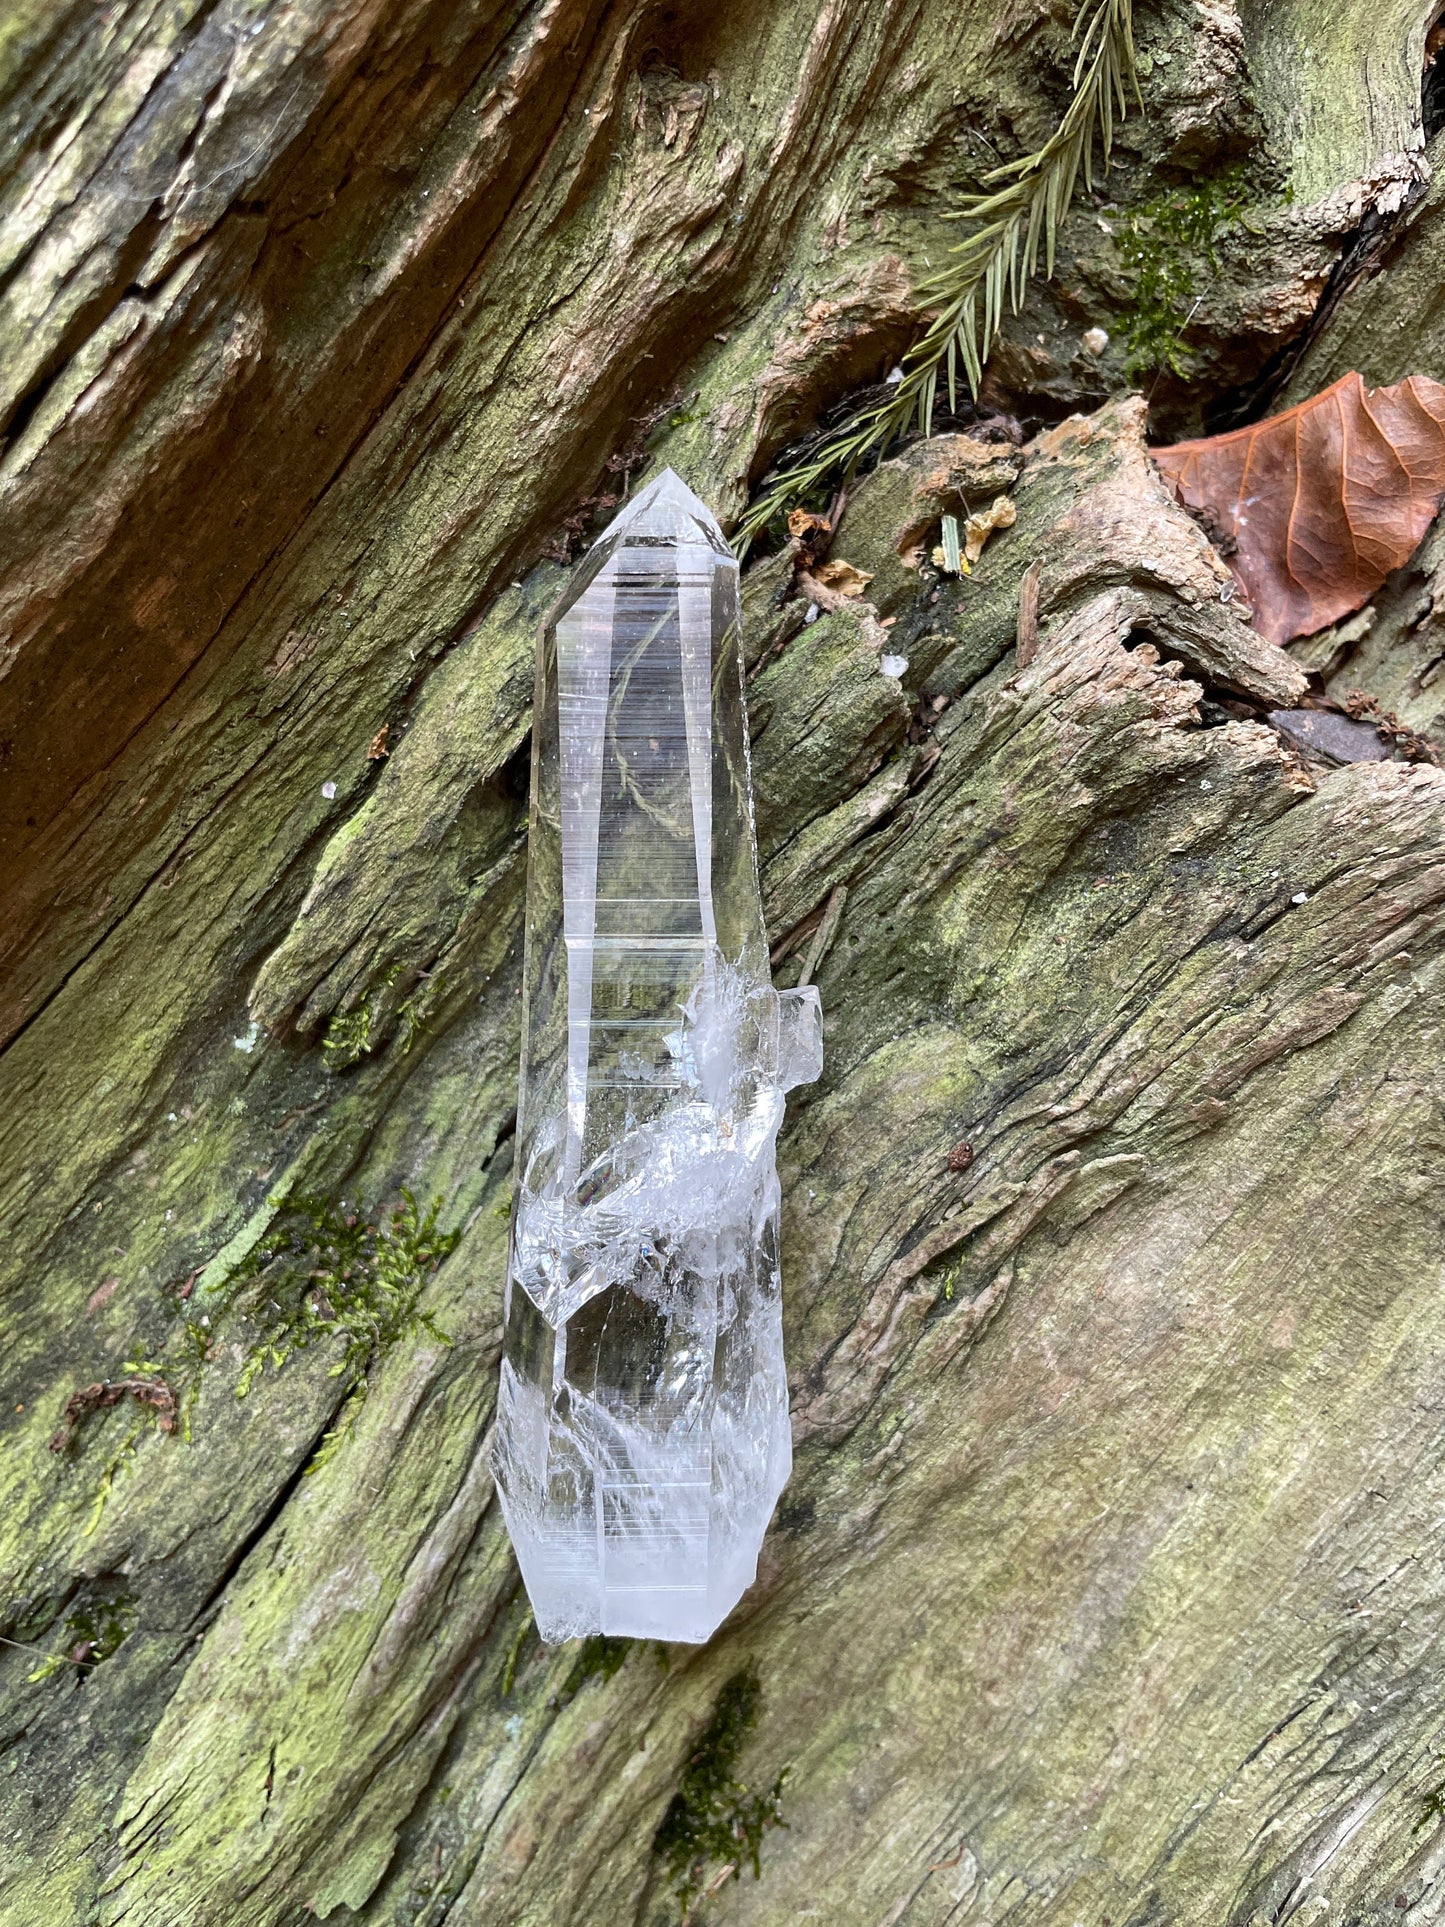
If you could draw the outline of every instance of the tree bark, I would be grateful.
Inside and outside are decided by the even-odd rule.
[[[981,394],[851,487],[831,553],[869,576],[862,598],[822,593],[783,546],[744,581],[763,883],[779,981],[818,980],[827,1020],[824,1080],[793,1099],[781,1150],[796,1466],[752,1593],[706,1649],[538,1645],[487,1469],[511,1173],[531,674],[537,628],[577,549],[628,485],[665,461],[731,517],[778,453],[891,364],[917,331],[959,195],[1047,137],[1068,99],[1069,16],[1035,0],[813,0],[813,4],[121,1],[14,11],[0,39],[1,609],[0,1195],[6,1264],[0,1919],[26,1927],[727,1921],[1129,1927],[1435,1919],[1445,1892],[1440,1250],[1445,1191],[1445,776],[1428,761],[1322,762],[1268,717],[1354,687],[1445,743],[1445,540],[1436,531],[1363,616],[1283,652],[1254,634],[1206,537],[1167,495],[1145,442],[1253,416],[1344,373],[1445,375],[1440,219],[1420,125],[1428,9],[1417,0],[1162,0],[1139,17],[1142,93],[1107,179],[1075,201],[1053,276],[1008,320]],[[456,1243],[397,1230],[405,1281],[358,1358],[299,1323],[340,1274],[273,1300],[266,1244],[312,1216],[385,1228],[405,1188]],[[1017,512],[963,579],[930,561],[941,523],[1004,493]],[[717,1766],[719,1832],[684,1871],[659,1848],[702,1812],[698,1762]],[[1201,185],[1223,211],[1207,240],[1177,221],[1179,192]],[[743,1816],[784,1775],[754,1880]]]

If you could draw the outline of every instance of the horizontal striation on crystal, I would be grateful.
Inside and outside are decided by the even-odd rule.
[[[552,1641],[593,1633],[704,1641],[754,1578],[761,1540],[791,1465],[781,1321],[775,1145],[786,1090],[821,1073],[821,1015],[815,990],[773,990],[758,885],[739,624],[737,565],[712,514],[669,470],[627,505],[581,563],[540,638],[537,668],[517,1163],[495,1464],[504,1513],[542,1637]]]

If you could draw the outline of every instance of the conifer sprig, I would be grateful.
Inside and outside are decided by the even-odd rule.
[[[1073,97],[1060,125],[1040,150],[985,174],[981,192],[968,195],[946,218],[974,223],[971,233],[950,250],[950,262],[920,284],[920,296],[938,308],[926,331],[902,359],[902,378],[890,393],[811,446],[804,458],[771,475],[739,523],[734,540],[740,555],[768,522],[829,481],[848,478],[868,452],[892,442],[916,421],[923,433],[930,433],[941,377],[945,383],[950,411],[957,410],[959,369],[975,397],[1008,300],[1016,313],[1042,256],[1046,277],[1053,274],[1056,241],[1080,175],[1090,189],[1094,179],[1094,142],[1097,134],[1104,167],[1109,165],[1117,119],[1126,117],[1130,90],[1138,97],[1132,30],[1132,0],[1086,0],[1074,22],[1078,48],[1073,73]]]

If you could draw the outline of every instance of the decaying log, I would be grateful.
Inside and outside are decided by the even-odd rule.
[[[831,542],[865,594],[799,580],[809,558],[765,543],[744,584],[764,894],[780,982],[818,981],[827,1015],[825,1078],[794,1101],[781,1149],[797,1462],[754,1592],[706,1650],[538,1645],[487,1472],[511,1165],[532,649],[568,560],[637,477],[666,460],[732,516],[780,449],[891,367],[921,321],[917,282],[958,234],[947,212],[987,166],[1040,145],[1067,99],[1069,19],[1033,0],[673,6],[122,2],[19,10],[0,45],[0,506],[0,922],[6,1302],[0,1919],[29,1927],[284,1927],[814,1921],[860,1927],[1223,1927],[1437,1918],[1445,1890],[1441,1233],[1445,1202],[1445,777],[1417,736],[1445,743],[1445,540],[1437,531],[1361,617],[1283,652],[1250,628],[1226,566],[1150,465],[1148,438],[1223,425],[1345,373],[1444,375],[1439,222],[1419,113],[1428,9],[1351,0],[1171,0],[1139,12],[1142,92],[1111,175],[1067,220],[1056,273],[1007,324],[981,394],[850,484]],[[725,1706],[741,1707],[724,1783],[777,1794],[785,1826],[702,1855],[686,1901],[655,1844]],[[293,1350],[288,1330],[336,1318],[326,1268],[367,1224],[406,1260],[361,1392],[340,1331]],[[1220,183],[1221,232],[1167,242],[1180,310],[1165,366],[1135,382],[1139,266],[1188,182]],[[1399,725],[1333,755],[1291,717],[1356,690]],[[961,577],[932,560],[940,526],[1005,494],[1017,511]]]

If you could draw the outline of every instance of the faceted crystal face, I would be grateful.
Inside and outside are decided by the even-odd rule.
[[[704,1641],[752,1581],[763,1533],[791,1467],[777,1253],[778,1187],[773,1153],[786,1089],[820,1074],[821,1019],[816,992],[772,989],[757,876],[735,561],[711,513],[670,470],[627,505],[580,565],[540,639],[537,670],[517,1166],[495,1462],[503,1508],[542,1637],[551,1641],[593,1633]]]

